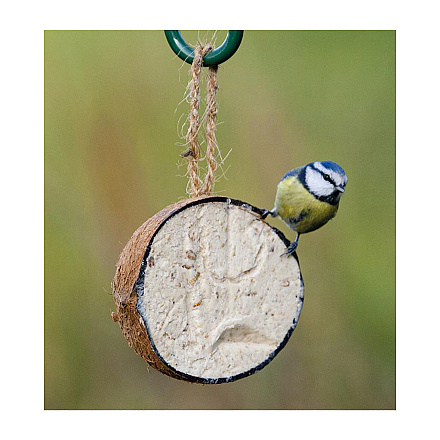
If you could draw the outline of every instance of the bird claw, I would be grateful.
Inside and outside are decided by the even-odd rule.
[[[298,242],[296,241],[292,241],[288,247],[285,253],[284,252],[281,256],[287,255],[288,257],[294,255],[298,246]]]
[[[265,220],[267,216],[270,215],[272,216],[270,217],[275,217],[277,216],[277,212],[276,212],[275,208],[272,210],[265,210],[267,209],[261,210],[261,219]]]
[[[266,217],[272,212],[268,210],[263,210],[262,214],[261,215],[261,219],[264,219],[262,220],[266,219]]]
[[[286,251],[283,255],[292,256],[294,255],[298,246],[298,243],[300,234],[298,232],[295,240],[291,242]]]

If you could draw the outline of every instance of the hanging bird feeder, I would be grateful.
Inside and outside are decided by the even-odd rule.
[[[267,224],[262,218],[264,211],[245,202],[232,198],[212,195],[216,165],[215,157],[216,141],[215,136],[217,77],[217,66],[233,55],[242,41],[243,31],[230,31],[224,43],[217,49],[205,46],[190,47],[184,41],[179,31],[164,31],[172,48],[180,57],[192,65],[190,124],[187,136],[188,151],[182,154],[188,161],[191,197],[164,208],[137,229],[121,253],[113,283],[113,289],[116,311],[111,317],[119,324],[130,346],[149,364],[161,372],[174,378],[197,383],[213,384],[229,382],[251,375],[266,366],[286,344],[297,324],[303,304],[303,283],[297,256],[288,257],[284,255],[290,243],[281,232]],[[199,176],[200,148],[198,136],[202,127],[198,113],[200,100],[200,73],[202,66],[209,66],[206,132],[207,145],[204,157],[207,163],[207,173],[203,179]]]

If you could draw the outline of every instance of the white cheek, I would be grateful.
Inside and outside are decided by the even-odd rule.
[[[320,173],[314,170],[309,168],[306,172],[306,183],[310,189],[311,192],[318,196],[328,196],[332,194],[334,190],[333,185],[329,182],[325,181]]]

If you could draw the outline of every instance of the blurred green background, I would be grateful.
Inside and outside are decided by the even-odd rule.
[[[217,137],[224,156],[232,148],[226,161],[227,175],[216,184],[215,192],[271,209],[278,181],[287,170],[314,160],[334,160],[344,167],[350,179],[337,217],[325,227],[302,238],[298,252],[305,284],[305,303],[299,324],[288,344],[270,364],[255,375],[230,384],[205,386],[173,380],[151,369],[127,344],[118,325],[110,319],[114,308],[110,285],[120,251],[138,226],[162,208],[186,196],[185,166],[177,167],[180,152],[178,131],[190,106],[182,101],[190,67],[172,53],[162,31],[45,31],[45,409],[395,409],[395,31],[246,31],[239,51],[219,69],[219,123]],[[269,221],[292,239],[295,235],[277,218]],[[184,37],[194,45],[198,32],[185,30]],[[218,32],[218,44],[227,33]]]

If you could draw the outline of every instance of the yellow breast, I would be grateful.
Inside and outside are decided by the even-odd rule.
[[[337,214],[338,205],[331,205],[316,199],[313,195],[308,192],[297,178],[297,176],[292,176],[283,180],[278,184],[275,205],[278,214],[291,228],[299,233],[304,233],[313,231],[321,227]]]

